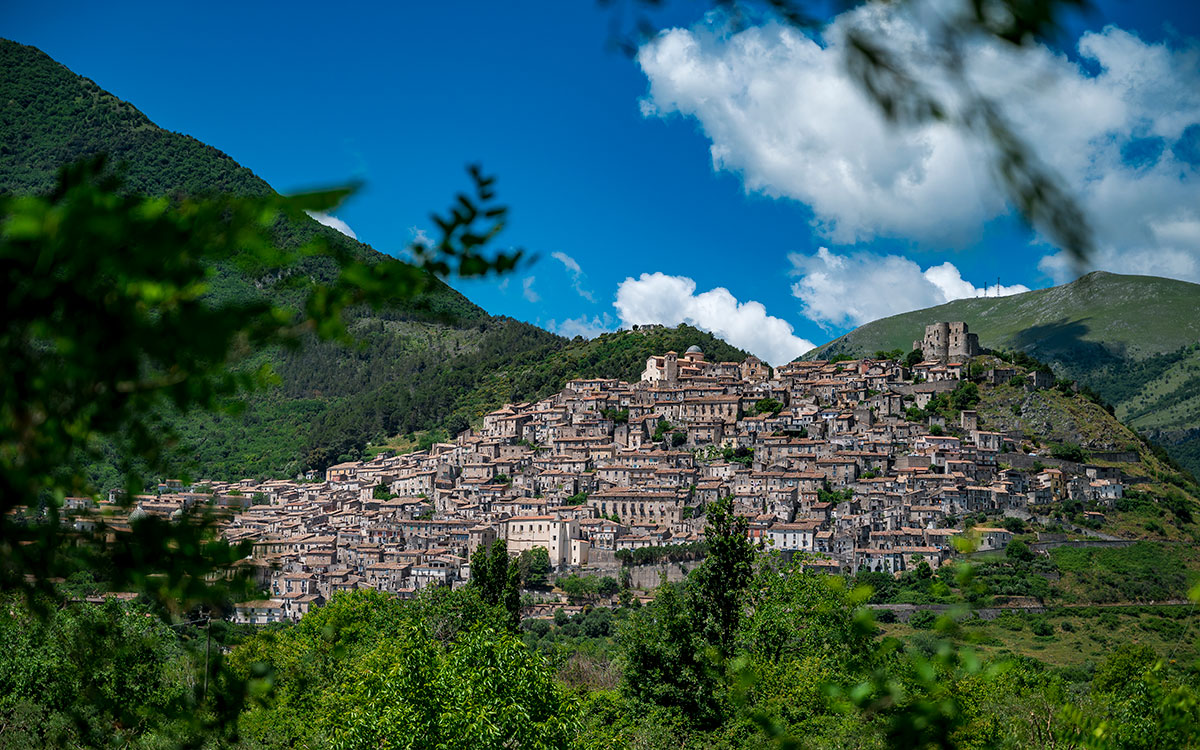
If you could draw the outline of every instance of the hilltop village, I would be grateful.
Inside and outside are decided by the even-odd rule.
[[[164,484],[159,495],[140,498],[135,514],[180,514],[190,504],[207,501],[236,508],[222,530],[227,539],[253,543],[252,566],[271,599],[238,605],[237,618],[248,623],[296,619],[337,592],[369,587],[408,597],[429,585],[460,585],[470,578],[470,553],[503,538],[511,555],[542,547],[554,570],[616,571],[622,551],[702,542],[705,505],[727,495],[748,519],[752,537],[788,555],[806,552],[809,567],[834,572],[905,571],[923,560],[936,567],[951,556],[964,513],[1022,514],[1065,497],[1109,505],[1122,495],[1120,471],[1044,459],[1049,468],[1018,451],[1023,436],[987,430],[973,409],[959,409],[956,424],[935,415],[914,420],[912,411],[961,391],[979,344],[964,323],[933,324],[914,346],[925,358],[795,362],[773,369],[754,356],[740,362],[709,362],[698,347],[651,357],[635,384],[613,379],[572,380],[561,392],[536,402],[511,404],[483,416],[479,427],[418,452],[331,465],[321,480],[208,483],[203,494]],[[971,530],[980,548],[1001,548],[1012,538],[1008,530],[983,526]],[[1017,371],[996,366],[982,373],[983,383],[1011,383]],[[1034,371],[1020,379],[1027,390],[1053,386],[1051,375]]]

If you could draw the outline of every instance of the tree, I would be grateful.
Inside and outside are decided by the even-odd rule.
[[[115,740],[135,746],[159,745],[166,746],[195,742],[213,717],[202,710],[197,680],[200,676],[195,653],[188,650],[173,631],[146,606],[110,599],[101,605],[76,603],[50,609],[43,620],[18,597],[8,594],[0,607],[0,701],[0,745],[37,747],[104,746]]]
[[[541,546],[522,551],[519,557],[519,564],[521,572],[521,577],[525,584],[534,587],[542,587],[546,585],[551,566],[548,550]]]
[[[754,449],[739,445],[736,448],[726,447],[722,450],[722,458],[727,461],[734,463],[738,463],[744,466],[751,466],[754,459]]]
[[[478,591],[483,601],[491,605],[501,606],[508,614],[510,627],[514,632],[518,629],[520,622],[520,591],[521,577],[519,561],[511,559],[508,553],[506,540],[498,539],[489,546],[480,545],[471,556],[471,574],[470,585]]]
[[[553,671],[541,655],[527,648],[507,627],[507,612],[483,602],[475,585],[453,590],[447,587],[426,587],[412,600],[401,600],[370,589],[336,594],[326,606],[311,611],[296,625],[287,629],[261,631],[230,654],[232,672],[253,684],[256,677],[268,676],[275,690],[248,705],[238,724],[238,732],[249,746],[351,747],[410,746],[477,747],[563,747],[577,720],[574,703],[554,682]]]
[[[620,588],[618,581],[611,576],[604,576],[599,581],[597,588],[597,593],[602,596],[607,597],[611,597],[617,594]]]
[[[709,553],[702,564],[690,573],[685,583],[661,585],[652,604],[633,615],[618,634],[623,653],[622,690],[634,699],[679,708],[690,721],[702,727],[713,727],[729,709],[720,689],[727,659],[731,657],[749,585],[754,573],[755,548],[747,534],[749,520],[733,513],[731,498],[724,498],[709,505],[705,535]]]
[[[410,747],[415,740],[428,747],[526,747],[567,748],[573,742],[579,726],[575,706],[555,680],[554,671],[540,654],[530,650],[513,634],[476,629],[469,632],[445,652],[411,625],[358,658],[351,680],[333,693],[319,719],[328,727],[336,748]]]
[[[619,589],[616,579],[610,576],[600,577],[591,574],[587,575],[571,574],[571,575],[558,578],[555,583],[568,597],[571,601],[592,600],[599,596],[610,597],[616,594]]]
[[[708,648],[704,625],[687,601],[689,584],[665,584],[657,590],[654,601],[648,606],[636,611],[618,631],[618,639],[622,652],[621,691],[633,700],[678,709],[688,721],[702,727],[712,727],[718,723],[726,710],[720,693],[723,666],[715,653]]]
[[[1027,529],[1027,525],[1022,519],[1014,517],[1006,517],[999,522],[1002,527],[1015,534],[1024,533]]]
[[[924,354],[922,350],[918,349],[914,349],[905,357],[904,364],[910,368],[918,364],[924,360]]]
[[[867,588],[850,589],[838,577],[804,571],[801,558],[785,565],[777,552],[768,552],[760,556],[754,577],[748,588],[744,615],[739,626],[738,641],[739,653],[749,656],[759,669],[819,653],[823,659],[841,664],[856,660],[868,650],[871,630],[857,621],[856,610],[866,600]],[[859,575],[884,577],[894,586],[895,580],[885,574],[872,574],[865,571]]]
[[[567,596],[572,601],[578,601],[594,597],[596,590],[596,581],[594,576],[581,576],[577,574],[558,578],[556,584]]]
[[[732,498],[725,497],[709,505],[705,533],[709,553],[704,561],[691,575],[691,584],[688,589],[692,606],[704,623],[710,642],[715,645],[724,657],[730,654],[741,616],[744,597],[754,573],[755,546],[748,536],[749,520],[733,512]]]
[[[1034,560],[1034,555],[1027,544],[1020,540],[1014,539],[1007,544],[1005,551],[1006,557],[1014,560],[1025,561]]]
[[[965,381],[961,381],[950,394],[949,404],[956,410],[972,409],[980,402],[981,396],[978,385],[972,382]]]
[[[755,414],[778,414],[783,408],[783,404],[776,399],[767,397],[759,400],[755,404]]]

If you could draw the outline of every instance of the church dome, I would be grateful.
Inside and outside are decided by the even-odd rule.
[[[692,353],[703,353],[701,348],[697,345],[692,345],[685,351],[689,354]]]

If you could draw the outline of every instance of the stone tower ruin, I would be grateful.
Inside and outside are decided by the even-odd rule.
[[[924,359],[928,361],[951,362],[963,362],[981,353],[977,334],[970,333],[965,321],[936,323],[926,326],[924,338],[913,342],[913,349],[922,351]]]

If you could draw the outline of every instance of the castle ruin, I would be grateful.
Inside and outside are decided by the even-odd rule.
[[[925,361],[954,362],[964,362],[981,353],[977,334],[970,333],[965,321],[936,323],[926,326],[924,338],[913,342],[913,349],[922,351]]]

